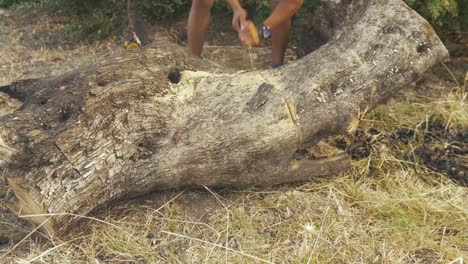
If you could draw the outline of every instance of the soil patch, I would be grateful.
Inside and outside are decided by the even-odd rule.
[[[424,129],[423,144],[419,146],[411,153],[407,153],[404,157],[408,160],[416,162],[431,169],[445,174],[460,185],[468,188],[468,130],[459,127],[458,129],[446,129],[445,125],[440,122],[429,123],[427,128],[420,128]],[[415,131],[409,130],[399,131],[394,136],[394,140],[399,140],[404,142],[410,140],[408,137],[413,138],[418,136]],[[443,141],[443,145],[438,143]]]

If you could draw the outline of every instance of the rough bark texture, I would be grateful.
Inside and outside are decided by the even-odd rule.
[[[399,0],[324,1],[321,12],[327,15],[323,20],[322,32],[328,32],[327,43],[314,52],[280,69],[245,72],[237,72],[188,56],[183,48],[165,42],[155,43],[144,49],[123,53],[92,66],[57,77],[4,87],[0,89],[23,102],[21,109],[0,118],[0,157],[3,161],[1,172],[12,190],[8,198],[11,208],[21,214],[55,214],[51,220],[48,215],[29,217],[30,221],[44,226],[50,233],[66,231],[75,220],[70,214],[86,215],[97,207],[114,200],[177,187],[270,185],[307,179],[316,176],[337,173],[348,167],[348,160],[344,154],[318,161],[298,159],[297,152],[331,135],[348,133],[354,129],[362,113],[382,103],[419,76],[430,66],[447,57],[447,51],[428,23]]]

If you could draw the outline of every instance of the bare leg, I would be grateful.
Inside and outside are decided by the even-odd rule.
[[[282,65],[284,63],[284,59],[285,51],[287,47],[292,24],[292,18],[274,28],[272,31],[272,66]],[[271,1],[270,8],[272,13],[278,4],[278,3]]]
[[[192,0],[192,4],[191,9],[189,16],[188,23],[188,48],[191,54],[200,57],[202,53],[205,35],[209,25],[210,19],[211,8],[213,5],[215,0]]]

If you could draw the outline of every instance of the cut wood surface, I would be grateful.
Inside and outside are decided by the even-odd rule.
[[[165,41],[154,43],[145,48],[113,55],[93,65],[51,78],[20,82],[0,88],[5,93],[23,103],[18,110],[0,117],[0,144],[1,174],[6,178],[11,191],[7,198],[10,208],[21,215],[32,215],[28,220],[45,228],[51,235],[67,231],[78,215],[87,215],[93,210],[112,201],[144,194],[153,191],[184,187],[230,187],[265,186],[339,173],[349,167],[349,159],[343,154],[320,160],[304,160],[297,153],[330,136],[353,133],[362,114],[391,98],[409,83],[419,78],[426,69],[448,56],[447,51],[429,24],[400,0],[322,1],[314,22],[325,44],[310,54],[281,68],[239,72],[188,55],[185,48]]]

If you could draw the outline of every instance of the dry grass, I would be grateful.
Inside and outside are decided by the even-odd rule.
[[[433,81],[422,87],[417,85],[403,93],[396,99],[366,115],[360,125],[360,130],[378,129],[370,156],[354,162],[352,170],[328,179],[313,180],[301,184],[281,186],[269,189],[229,190],[182,190],[154,195],[116,206],[93,219],[84,219],[82,227],[61,240],[50,240],[39,235],[32,235],[19,243],[12,243],[0,249],[1,260],[7,263],[263,263],[462,263],[468,256],[468,190],[454,183],[444,174],[432,171],[409,160],[401,159],[401,152],[411,153],[422,141],[416,136],[405,143],[390,140],[390,135],[400,128],[414,129],[423,134],[430,133],[426,127],[432,120],[441,120],[450,129],[467,129],[466,78],[464,83],[457,83],[450,79]],[[80,45],[66,50],[45,48],[33,50],[24,47],[22,39],[13,37],[2,42],[10,45],[1,45],[0,84],[5,84],[18,79],[54,75],[89,62],[112,49],[112,44],[105,47]],[[0,225],[9,229],[0,231],[0,236],[18,232],[27,234],[29,231],[8,219],[2,219]],[[13,28],[0,19],[1,34]],[[438,144],[446,144],[446,139],[440,138]],[[0,181],[0,194],[5,191]]]

